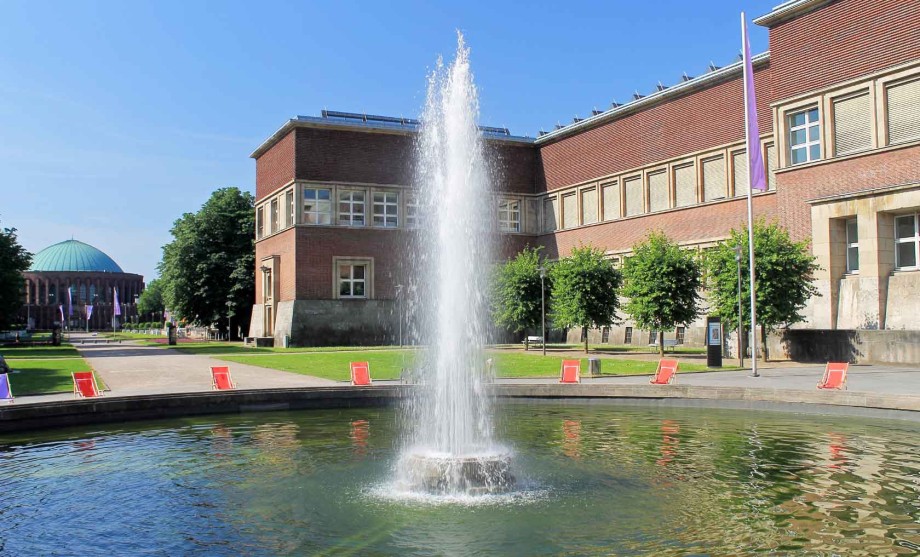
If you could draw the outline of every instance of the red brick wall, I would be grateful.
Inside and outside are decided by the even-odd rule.
[[[589,245],[606,250],[629,250],[632,246],[641,241],[653,230],[663,230],[671,240],[690,243],[723,238],[731,229],[747,226],[747,202],[745,197],[728,201],[624,220],[617,221],[557,232],[553,235],[542,235],[536,240],[545,247],[545,254],[551,258],[568,256],[574,247]],[[754,198],[754,218],[763,217],[769,220],[777,218],[777,195],[762,195]]]
[[[256,198],[257,202],[275,190],[294,179],[294,133],[289,133],[280,140],[256,160]]]
[[[493,186],[495,190],[500,191],[519,193],[535,193],[537,162],[537,151],[533,145],[510,144],[494,141],[486,143],[485,154],[492,166]]]
[[[558,141],[540,146],[538,188],[550,191],[602,176],[623,171],[744,139],[744,111],[742,79],[739,73],[735,78],[700,91],[658,104],[598,127]],[[770,133],[772,129],[772,118],[769,105],[773,98],[771,91],[772,70],[768,64],[755,70],[755,86],[758,96],[758,117],[761,133]]]
[[[877,188],[885,186],[920,182],[920,145],[836,161],[784,171],[777,174],[777,195],[781,208],[781,223],[788,228],[792,237],[797,240],[808,239],[811,235],[810,205],[806,201],[828,196]]]
[[[278,301],[285,301],[295,299],[297,279],[296,274],[295,249],[297,236],[294,229],[288,229],[273,236],[264,239],[256,243],[256,266],[254,273],[256,284],[256,303],[263,303],[262,288],[262,275],[260,268],[264,259],[274,256],[279,256],[279,267],[277,271],[280,284],[278,295]]]
[[[848,80],[901,63],[920,58],[920,0],[840,0],[778,25],[770,29],[771,68],[774,99],[779,100]]]

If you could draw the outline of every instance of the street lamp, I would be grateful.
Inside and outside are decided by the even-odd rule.
[[[545,281],[546,271],[545,267],[541,266],[538,269],[540,274],[541,282],[541,313],[542,335],[542,353],[544,357],[546,354],[546,330],[545,307]]]
[[[742,284],[741,268],[740,264],[742,255],[742,248],[739,244],[733,247],[737,269],[738,279],[738,316],[739,320],[738,325],[738,341],[739,367],[743,367],[744,363],[743,342],[744,329],[743,324],[742,296],[741,292]]]
[[[404,287],[401,283],[395,286],[396,290],[397,303],[399,338],[399,347],[402,348],[403,346],[403,338],[402,329],[403,323],[402,300],[402,291]]]
[[[232,301],[228,300],[226,304],[228,308],[228,314],[227,312],[228,320],[228,342],[230,342],[231,338],[231,315]]]

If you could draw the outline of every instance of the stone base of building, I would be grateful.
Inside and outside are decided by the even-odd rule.
[[[249,336],[256,337],[272,336],[276,346],[285,346],[285,336],[289,346],[349,346],[399,344],[398,321],[395,302],[388,300],[295,300],[277,303],[273,327],[269,332],[265,330],[264,308],[254,304]]]
[[[768,336],[768,343],[771,359],[790,359],[795,361],[824,363],[829,361],[909,365],[920,365],[920,330],[844,330],[810,329],[790,329]]]

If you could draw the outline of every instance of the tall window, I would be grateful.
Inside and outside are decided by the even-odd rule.
[[[304,203],[304,222],[308,224],[328,225],[331,224],[332,207],[331,196],[331,190],[324,188],[305,188],[303,191]]]
[[[377,227],[383,227],[394,228],[398,226],[398,193],[394,192],[374,192],[373,197],[373,225]]]
[[[846,239],[847,273],[857,273],[859,269],[858,235],[857,219],[850,219],[846,221]]]
[[[817,107],[788,115],[788,119],[791,162],[793,165],[817,160],[821,158],[819,113]]]
[[[264,207],[257,207],[256,212],[256,235],[257,239],[263,238],[264,232],[263,209]]]
[[[678,326],[676,329],[676,338],[677,344],[681,345],[684,344],[686,335],[686,329],[682,326]]]
[[[277,232],[279,228],[279,201],[277,197],[271,201],[271,210],[270,214],[271,228],[271,233]]]
[[[367,298],[367,283],[367,264],[339,263],[339,298]]]
[[[914,214],[910,215],[900,216],[895,218],[896,251],[896,267],[899,269],[917,269],[920,258],[920,230],[918,230],[918,220],[920,220],[920,215]]]
[[[339,192],[338,199],[338,224],[348,226],[365,226],[365,192],[360,190],[344,190]]]
[[[625,344],[632,344],[633,327],[625,327],[624,345]]]
[[[286,226],[289,227],[295,225],[295,213],[294,194],[293,190],[288,190],[286,193],[285,203],[286,211]]]
[[[411,228],[415,228],[421,226],[420,201],[418,192],[407,192],[405,196],[406,203],[405,214],[406,227]]]
[[[498,201],[498,218],[500,231],[505,232],[520,232],[521,217],[520,206],[520,201],[503,199]]]

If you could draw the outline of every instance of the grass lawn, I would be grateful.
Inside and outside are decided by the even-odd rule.
[[[63,344],[59,346],[48,345],[13,347],[9,346],[0,348],[0,354],[6,359],[39,359],[62,358],[80,358],[79,352],[68,344]]]
[[[333,380],[346,381],[350,378],[349,361],[368,361],[373,379],[399,379],[402,368],[411,368],[420,351],[414,350],[366,351],[338,352],[318,352],[261,355],[257,354],[216,355],[217,359],[315,376]],[[489,351],[489,357],[493,358],[497,376],[502,377],[557,377],[561,369],[562,357],[495,351]],[[653,374],[658,362],[626,359],[602,359],[603,376]],[[706,365],[681,363],[681,372],[692,372],[707,371]],[[588,370],[587,358],[581,358],[582,370]],[[720,368],[726,371],[737,368]]]
[[[65,359],[61,358],[44,360],[38,359],[10,359],[6,360],[11,368],[19,373],[10,374],[9,378],[13,394],[15,396],[42,394],[50,394],[60,392],[70,392],[74,389],[71,373],[77,371],[87,371],[92,369],[84,359],[80,358]],[[96,377],[97,385],[101,390],[106,387],[97,374]]]

